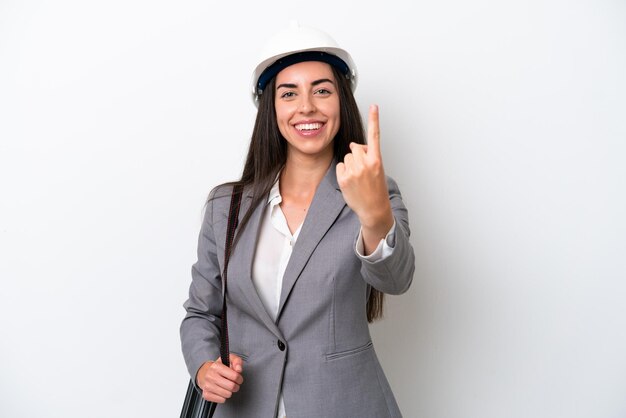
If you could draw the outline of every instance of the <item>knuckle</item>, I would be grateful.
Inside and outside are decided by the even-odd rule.
[[[372,159],[368,164],[371,169],[375,171],[380,171],[380,169],[382,165],[380,159],[376,158],[374,159]]]

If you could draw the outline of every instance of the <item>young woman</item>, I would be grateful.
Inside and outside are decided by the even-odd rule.
[[[181,328],[182,349],[190,373],[205,399],[220,403],[214,417],[260,418],[341,417],[398,417],[402,416],[375,353],[367,323],[382,316],[383,293],[400,294],[408,290],[414,271],[414,253],[410,244],[408,216],[396,183],[385,175],[381,156],[377,106],[370,106],[366,135],[353,94],[358,74],[350,56],[326,34],[313,28],[294,26],[270,39],[265,57],[253,73],[253,97],[259,108],[242,179],[212,190],[199,236],[198,259],[192,269],[192,281]],[[222,308],[222,276],[226,230],[232,187],[236,184],[244,186],[240,220],[228,270],[227,304],[229,328],[230,368],[219,360],[220,319]]]

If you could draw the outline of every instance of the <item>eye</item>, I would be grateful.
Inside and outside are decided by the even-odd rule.
[[[295,92],[291,91],[286,91],[280,95],[280,98],[282,98],[286,99],[291,98],[295,96]]]
[[[322,95],[327,95],[331,94],[331,91],[325,88],[321,88],[317,90],[316,89],[315,94]]]

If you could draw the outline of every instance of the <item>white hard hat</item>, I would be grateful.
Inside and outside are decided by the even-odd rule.
[[[340,47],[333,38],[323,31],[307,26],[300,25],[297,21],[292,21],[289,27],[277,33],[268,40],[261,52],[258,64],[252,74],[251,91],[254,104],[258,106],[259,97],[262,93],[265,86],[270,79],[287,66],[304,61],[323,61],[335,66],[350,79],[352,92],[357,88],[357,69],[349,53]]]

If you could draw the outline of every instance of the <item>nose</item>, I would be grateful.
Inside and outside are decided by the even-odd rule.
[[[299,110],[301,113],[313,113],[315,110],[315,106],[314,101],[312,96],[308,94],[307,94],[299,96],[301,97],[301,98]]]

